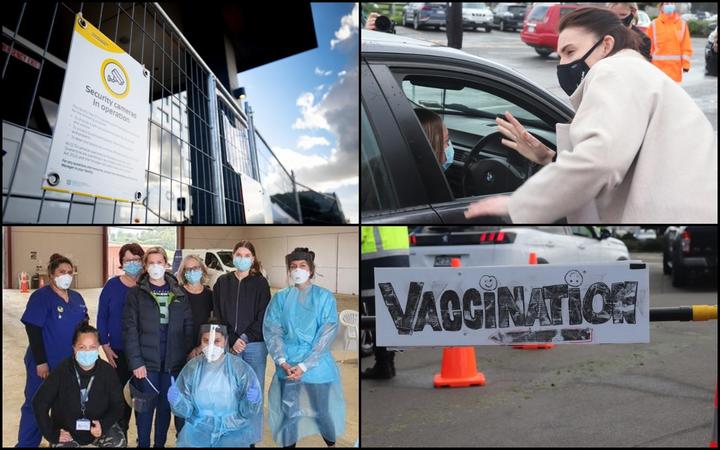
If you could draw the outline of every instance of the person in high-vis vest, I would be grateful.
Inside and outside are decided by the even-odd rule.
[[[681,82],[683,73],[690,71],[690,62],[692,54],[692,49],[689,28],[685,22],[681,19],[674,3],[659,3],[660,15],[652,21],[646,32],[651,40],[651,49],[652,63],[676,82]]]
[[[409,249],[408,228],[404,226],[361,226],[361,299],[368,307],[368,313],[374,316],[374,268],[379,267],[409,267]],[[374,347],[375,365],[361,374],[362,379],[388,379],[395,376],[394,357],[394,352],[388,351],[385,347]]]

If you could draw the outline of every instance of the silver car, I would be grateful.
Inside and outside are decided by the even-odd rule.
[[[403,25],[412,24],[413,28],[417,30],[424,26],[434,26],[436,30],[442,27],[446,26],[446,8],[445,3],[409,3],[404,7],[403,16]]]

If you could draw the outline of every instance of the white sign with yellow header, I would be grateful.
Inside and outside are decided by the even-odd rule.
[[[60,103],[58,117],[43,182],[43,189],[121,201],[140,202],[146,195],[145,168],[148,160],[149,72],[103,33],[78,14],[75,19],[74,28]]]

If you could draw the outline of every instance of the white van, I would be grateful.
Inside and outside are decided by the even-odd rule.
[[[220,275],[236,270],[233,263],[232,249],[179,249],[175,251],[172,266],[172,273],[176,274],[184,257],[191,254],[198,255],[204,262],[208,269],[209,279],[208,285],[211,289]]]

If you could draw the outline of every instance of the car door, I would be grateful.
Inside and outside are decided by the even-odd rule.
[[[456,61],[448,61],[441,58],[423,59],[421,68],[409,61],[402,61],[380,64],[371,64],[371,70],[377,77],[378,85],[385,97],[394,99],[389,105],[404,134],[415,134],[415,145],[425,148],[426,155],[433,156],[412,106],[426,107],[448,117],[446,113],[450,102],[457,102],[459,98],[445,94],[441,96],[429,89],[425,89],[426,99],[417,98],[414,106],[405,81],[411,76],[445,79],[472,85],[473,103],[486,114],[497,114],[508,109],[518,117],[536,123],[543,123],[546,128],[543,132],[548,140],[554,141],[554,123],[558,121],[570,121],[573,112],[558,101],[554,103],[532,86],[512,74],[496,68],[482,68],[475,66],[463,67]],[[464,212],[471,203],[487,195],[460,196],[451,174],[452,168],[443,174],[434,158],[425,158],[423,182],[435,180],[436,186],[453,184],[451,198],[444,201],[431,201],[431,205],[443,223],[450,224],[487,223],[492,224],[503,223],[503,218],[491,217],[465,219]],[[480,137],[496,130],[493,118],[492,127],[487,120],[484,129],[475,135],[461,126],[448,125],[456,156],[453,166],[462,166],[462,159],[477,142]],[[506,149],[501,151],[508,154]]]
[[[608,260],[607,259],[605,247],[606,247],[605,243],[599,239],[592,227],[586,226],[571,226],[572,235],[578,249],[578,254],[583,258],[582,261],[588,262]]]

